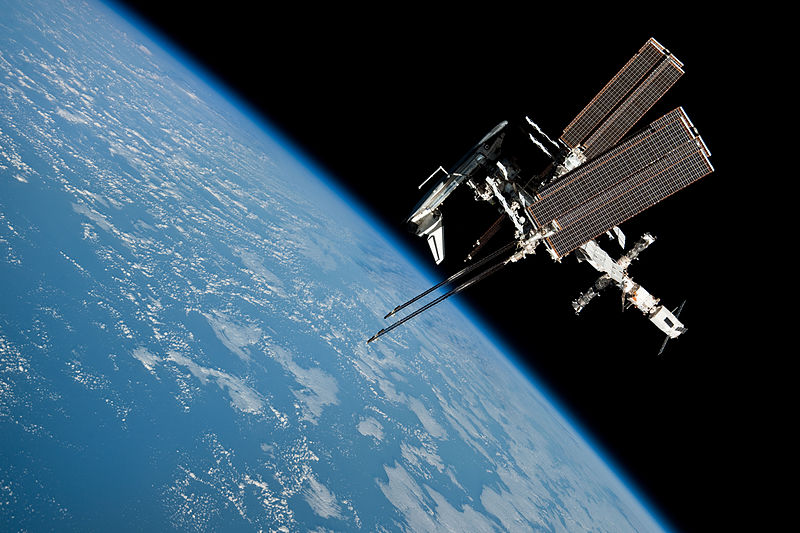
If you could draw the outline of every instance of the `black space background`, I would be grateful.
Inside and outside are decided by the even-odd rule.
[[[305,4],[289,9],[229,2],[204,8],[195,3],[129,2],[129,6],[273,122],[418,251],[420,261],[431,262],[425,242],[405,233],[402,222],[419,198],[418,184],[440,164],[448,168],[498,121],[529,114],[553,139],[651,35],[684,61],[686,73],[646,117],[645,123],[682,104],[710,148],[715,172],[621,226],[630,244],[648,230],[658,239],[630,269],[632,276],[671,308],[688,299],[682,318],[690,332],[669,344],[663,358],[655,357],[663,337],[637,310],[620,311],[619,292],[611,288],[576,318],[569,303],[598,277],[594,269],[569,257],[559,266],[543,252],[470,289],[463,297],[527,363],[532,370],[673,527],[686,531],[736,530],[759,515],[754,476],[770,467],[758,451],[770,445],[765,414],[772,411],[763,380],[775,369],[774,352],[764,344],[751,344],[750,338],[764,337],[755,292],[773,276],[747,226],[758,217],[760,199],[748,191],[762,170],[753,154],[764,148],[750,138],[759,112],[748,105],[756,97],[746,71],[758,62],[761,33],[758,21],[742,16],[731,18],[684,16],[665,5],[660,13],[599,11],[577,15],[553,4],[545,14],[533,3],[514,9],[488,4],[448,11],[434,5],[378,4],[359,9],[329,6],[321,10]],[[496,218],[490,207],[473,203],[465,188],[444,213],[447,259],[439,269],[443,277],[459,268],[470,242]],[[600,239],[612,256],[620,253],[616,243]],[[494,245],[512,237],[508,226]]]

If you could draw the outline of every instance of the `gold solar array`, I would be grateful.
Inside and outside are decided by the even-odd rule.
[[[713,171],[709,158],[710,154],[682,108],[678,108],[658,119],[629,139],[595,159],[581,166],[540,190],[529,211],[539,226],[555,221],[559,230],[547,240],[559,257],[563,257],[581,245],[660,201],[691,183]]]
[[[561,141],[570,148],[579,148],[587,159],[592,159],[618,142],[630,129],[672,86],[683,73],[682,64],[654,39],[650,38],[645,44],[589,103],[565,129],[561,136]]]

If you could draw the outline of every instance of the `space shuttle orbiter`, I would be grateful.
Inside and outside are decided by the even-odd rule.
[[[471,181],[473,177],[482,171],[486,163],[498,159],[503,137],[501,133],[507,124],[505,120],[499,124],[482,139],[448,172],[441,166],[430,175],[418,188],[421,188],[434,177],[441,173],[434,185],[428,193],[419,203],[406,221],[409,227],[416,235],[426,237],[436,264],[440,264],[444,258],[443,220],[439,208],[446,198],[465,180]]]

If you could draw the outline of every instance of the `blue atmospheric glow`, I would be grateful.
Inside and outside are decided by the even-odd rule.
[[[397,229],[386,226],[371,206],[363,205],[345,185],[317,162],[315,158],[295,143],[257,109],[212,74],[153,27],[122,5],[112,1],[106,1],[108,5],[117,15],[143,33],[167,54],[183,66],[246,118],[256,124],[260,131],[278,145],[319,180],[369,225],[382,238],[401,253],[430,284],[438,283],[440,274],[435,272],[430,265],[419,263],[416,252],[411,250],[399,239]],[[538,391],[569,426],[603,462],[663,529],[672,530],[664,525],[667,520],[654,510],[654,505],[645,498],[619,465],[614,463],[600,445],[536,375],[534,370],[509,346],[501,339],[499,334],[465,302],[457,296],[451,302],[485,337],[488,342],[496,347],[525,378],[532,387]]]

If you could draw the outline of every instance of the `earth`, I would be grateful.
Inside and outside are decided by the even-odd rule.
[[[456,301],[449,301],[370,345],[364,341],[384,325],[385,312],[438,280],[412,261],[390,233],[328,176],[229,92],[114,8],[94,2],[3,0],[0,21],[0,527],[4,531],[197,531],[661,531],[660,521],[508,350]]]

